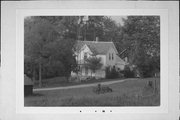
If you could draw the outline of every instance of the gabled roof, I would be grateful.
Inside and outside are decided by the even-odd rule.
[[[117,55],[116,56],[116,64],[128,64],[126,62]]]
[[[115,50],[116,54],[118,53],[116,48],[113,42],[104,42],[98,41],[100,42],[92,41],[77,41],[76,48],[77,51],[80,51],[82,47],[86,44],[89,48],[91,51],[92,52],[95,54],[100,54],[104,55],[107,54],[108,50],[111,48],[113,48]]]

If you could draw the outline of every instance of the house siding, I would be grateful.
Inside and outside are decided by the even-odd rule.
[[[87,53],[87,58],[91,56],[92,52],[90,50],[87,46],[88,45],[85,45],[81,48],[83,49],[79,52],[81,53],[78,53],[77,57],[77,61],[84,60],[84,54]]]
[[[105,78],[105,70],[104,69],[102,70],[101,68],[100,70],[96,70],[95,76],[97,77],[95,78]]]
[[[114,49],[112,48],[110,48],[106,55],[106,66],[111,66],[111,67],[115,65],[116,61],[116,53]],[[113,60],[112,57],[112,53],[113,55]],[[110,56],[110,60],[109,58]]]
[[[121,63],[123,64],[118,63],[117,65],[116,63],[116,67],[120,69],[120,70],[124,70],[125,66],[125,64]]]

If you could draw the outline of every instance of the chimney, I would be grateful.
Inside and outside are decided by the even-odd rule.
[[[98,36],[97,38],[96,36],[96,42],[100,41],[99,40]]]

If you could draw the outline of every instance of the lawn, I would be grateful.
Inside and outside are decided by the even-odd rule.
[[[86,81],[84,80],[80,82],[68,82],[66,78],[64,77],[54,77],[56,78],[44,79],[42,81],[42,87],[40,88],[47,88],[58,87],[62,87],[69,86],[78,85],[87,84],[100,82],[113,81],[121,80],[124,78],[110,79],[96,79],[86,80]],[[39,82],[37,81],[36,80],[33,87],[35,88],[39,88]]]
[[[144,79],[135,78],[132,80],[127,80],[121,83],[119,83],[108,85],[113,91],[114,92],[110,92],[102,94],[97,94],[93,92],[94,87],[78,88],[62,90],[60,90],[44,91],[34,92],[34,95],[25,97],[25,101],[24,105],[27,106],[159,106],[160,104],[160,80],[159,78],[148,78]],[[157,83],[157,89],[155,93],[154,94],[154,89],[147,86],[148,81],[152,80],[154,84],[155,79],[156,79]]]

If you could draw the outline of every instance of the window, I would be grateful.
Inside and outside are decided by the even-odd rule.
[[[111,60],[111,54],[109,52],[109,60]]]
[[[88,59],[87,58],[87,53],[84,53],[84,60]]]
[[[114,59],[113,54],[112,52],[112,61]]]

